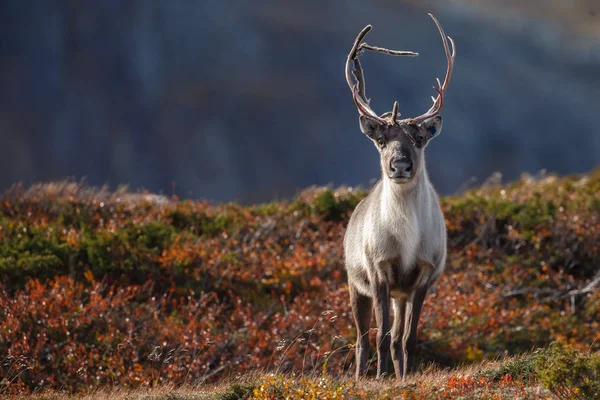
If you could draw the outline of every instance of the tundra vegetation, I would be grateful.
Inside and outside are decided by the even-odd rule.
[[[94,189],[73,181],[12,188],[2,195],[0,206],[0,396],[41,398],[88,397],[177,399],[390,398],[598,398],[600,375],[600,169],[581,176],[526,176],[505,186],[490,182],[462,194],[440,198],[448,233],[448,254],[445,271],[424,303],[420,320],[414,377],[374,379],[377,355],[371,350],[365,379],[353,380],[355,332],[343,263],[342,239],[351,211],[367,192],[356,188],[308,188],[292,200],[246,207],[234,204],[217,205],[120,190]],[[375,343],[376,331],[370,330],[370,341]]]

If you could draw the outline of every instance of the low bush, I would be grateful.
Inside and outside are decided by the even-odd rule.
[[[581,351],[558,342],[554,342],[551,346],[539,352],[535,360],[535,373],[544,387],[550,390],[561,399],[600,399],[600,353],[594,353],[587,351]]]

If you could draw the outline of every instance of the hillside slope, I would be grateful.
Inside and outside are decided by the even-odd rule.
[[[292,201],[243,207],[234,204],[216,205],[121,191],[112,193],[67,182],[12,189],[4,194],[0,206],[0,342],[2,392],[21,393],[51,389],[78,392],[103,387],[131,388],[209,383],[260,371],[290,374],[324,374],[342,379],[352,373],[354,333],[349,307],[341,244],[349,213],[366,192],[355,189],[309,188]],[[420,327],[418,360],[422,369],[431,361],[442,368],[525,352],[558,340],[580,350],[599,351],[600,169],[583,176],[524,178],[506,186],[487,185],[460,196],[441,198],[449,235],[448,268],[424,305]]]

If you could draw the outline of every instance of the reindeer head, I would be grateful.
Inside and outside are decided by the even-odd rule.
[[[396,183],[405,183],[410,181],[419,174],[423,167],[423,151],[429,140],[438,135],[442,127],[442,118],[438,115],[443,105],[444,95],[450,81],[455,55],[455,45],[451,38],[446,36],[440,24],[433,15],[429,14],[434,21],[441,35],[448,63],[446,75],[443,84],[437,79],[438,87],[433,88],[438,94],[436,98],[432,98],[433,104],[429,110],[422,115],[412,118],[398,120],[398,102],[394,103],[392,111],[378,116],[369,106],[370,100],[366,98],[364,77],[358,56],[363,50],[368,50],[380,52],[390,55],[407,56],[417,56],[418,53],[407,51],[399,51],[376,47],[361,42],[372,28],[369,24],[358,35],[348,56],[346,64],[346,79],[352,91],[354,101],[360,114],[360,130],[373,141],[379,152],[383,174]],[[352,73],[357,83],[352,83]],[[449,47],[448,38],[452,47],[451,52]]]

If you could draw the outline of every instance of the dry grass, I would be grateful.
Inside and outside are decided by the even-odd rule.
[[[73,199],[85,201],[104,202],[114,204],[118,203],[135,204],[142,202],[147,202],[153,204],[169,204],[171,199],[163,195],[150,193],[144,190],[132,191],[128,185],[120,185],[113,191],[107,186],[97,187],[88,185],[85,180],[77,181],[66,179],[66,180],[43,183],[36,183],[25,189],[21,184],[16,184],[2,193],[3,199],[18,198],[29,200],[36,200],[51,201],[58,198],[67,199]]]
[[[66,399],[89,400],[98,400],[102,399],[119,400],[161,400],[165,399],[176,400],[207,400],[218,399],[219,395],[227,391],[231,384],[223,383],[216,385],[205,385],[198,387],[176,387],[168,385],[152,388],[142,388],[131,390],[122,390],[118,388],[100,388],[89,393],[85,394],[71,394],[54,391],[50,391],[31,395],[27,397],[23,397],[23,395],[7,396],[6,400],[28,399],[35,400],[62,400]]]
[[[368,378],[359,380],[359,386],[369,393],[382,393],[386,392],[401,393],[406,389],[414,389],[420,394],[426,395],[426,398],[455,398],[452,394],[451,382],[457,378],[463,380],[470,378],[476,379],[487,372],[492,371],[521,359],[529,358],[531,354],[523,354],[518,356],[509,356],[501,359],[487,360],[477,363],[465,365],[453,369],[447,368],[442,369],[432,365],[402,381],[394,380],[380,380]],[[460,395],[456,393],[459,398],[479,398],[496,393],[497,396],[491,398],[519,398],[511,388],[503,387],[499,382],[493,387],[489,388],[485,391],[470,397],[468,393]],[[525,385],[523,392],[534,395],[532,398],[543,398],[551,396],[550,392],[543,389],[538,383]]]
[[[59,400],[67,399],[90,400],[108,399],[115,400],[227,400],[252,398],[253,399],[307,399],[416,398],[449,399],[455,398],[470,399],[488,398],[499,399],[531,399],[552,398],[552,394],[533,381],[529,383],[520,382],[516,385],[508,385],[502,381],[482,383],[481,375],[530,356],[530,353],[518,356],[511,356],[495,360],[485,360],[479,363],[467,365],[452,369],[442,369],[432,365],[404,380],[397,380],[393,377],[378,379],[371,377],[366,377],[356,381],[347,374],[340,378],[335,379],[326,375],[319,375],[318,371],[303,375],[297,374],[281,374],[249,373],[240,377],[227,379],[215,384],[177,387],[172,385],[167,385],[151,388],[143,388],[123,390],[119,388],[98,388],[86,394],[71,394],[58,391],[49,391],[28,396],[7,396],[6,400],[26,399],[37,400]],[[471,382],[471,387],[467,387],[462,382]]]

